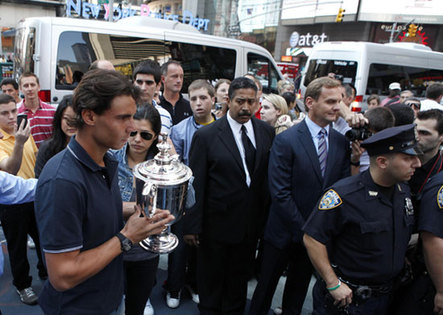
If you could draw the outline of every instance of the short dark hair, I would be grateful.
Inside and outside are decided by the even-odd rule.
[[[341,82],[335,79],[333,79],[329,77],[320,77],[310,82],[308,86],[307,87],[305,95],[305,100],[309,97],[313,98],[316,102],[318,100],[321,94],[323,86],[325,88],[337,88],[341,86],[342,86]]]
[[[356,89],[354,85],[348,83],[343,85],[345,89],[346,98],[347,97],[348,97],[352,96],[352,92],[354,92],[354,97],[356,94]]]
[[[296,97],[294,93],[292,92],[284,92],[281,96],[284,98],[287,104],[287,105],[289,109],[290,103],[296,102],[295,101]]]
[[[15,104],[16,103],[15,99],[11,96],[7,94],[0,94],[0,105],[8,104],[12,102]]]
[[[73,104],[73,108],[77,117],[76,126],[79,128],[83,128],[84,122],[81,115],[83,110],[90,110],[99,115],[109,109],[112,101],[115,97],[125,95],[133,97],[135,101],[139,95],[130,80],[119,72],[112,70],[95,69],[87,72],[83,77],[81,81],[74,91]]]
[[[230,100],[234,99],[235,93],[236,91],[240,89],[253,89],[257,94],[258,89],[254,81],[248,78],[244,77],[239,77],[234,79],[231,83],[229,87],[228,94]]]
[[[414,110],[410,107],[404,104],[400,103],[395,103],[386,107],[387,108],[392,112],[395,118],[395,126],[399,126],[408,124],[412,124],[415,118]]]
[[[182,67],[181,63],[178,61],[171,59],[166,62],[167,63],[162,64],[161,69],[162,75],[167,75],[169,65],[174,64],[178,66]]]
[[[443,111],[442,111],[438,109],[431,109],[429,110],[421,111],[417,113],[417,115],[416,119],[420,120],[424,120],[435,119],[437,123],[436,126],[436,130],[438,131],[439,135],[443,135]]]
[[[156,84],[158,84],[161,80],[162,71],[159,65],[156,61],[148,59],[138,64],[135,68],[133,74],[133,80],[135,81],[138,74],[154,75],[153,76]]]
[[[24,72],[19,78],[19,79],[18,83],[20,87],[21,83],[21,80],[26,77],[34,77],[36,80],[37,84],[39,84],[39,79],[36,74],[35,74],[31,72]]]
[[[439,83],[434,83],[430,85],[429,85],[426,90],[426,98],[434,100],[443,95],[443,84]]]
[[[2,80],[0,84],[0,87],[2,87],[2,86],[11,84],[15,90],[18,90],[19,88],[18,84],[14,79],[8,78],[6,78]]]
[[[387,128],[393,127],[395,123],[395,118],[392,112],[388,108],[384,107],[375,107],[365,112],[364,116],[367,118],[369,123],[368,126],[371,131],[378,132]]]

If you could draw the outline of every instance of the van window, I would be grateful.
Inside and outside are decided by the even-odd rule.
[[[356,61],[338,60],[315,59],[310,61],[306,75],[305,74],[304,86],[308,86],[310,82],[317,78],[334,74],[336,79],[340,80],[345,84],[351,84],[355,85],[355,80],[357,69],[358,64]]]
[[[384,95],[388,95],[389,93],[388,87],[391,82],[399,82],[403,89],[411,90],[417,97],[425,97],[425,92],[428,85],[435,82],[443,82],[443,70],[438,70],[414,67],[403,66],[383,64],[374,64],[376,63],[370,65],[366,92],[367,95],[373,94]]]
[[[35,35],[36,29],[34,28],[29,27],[25,28],[21,28],[16,30],[15,47],[14,56],[15,78],[18,82],[19,77],[25,72],[34,72],[34,59],[33,59],[35,52]]]
[[[58,46],[56,74],[56,88],[64,90],[74,89],[81,77],[88,69],[90,64],[97,59],[106,59],[111,61],[116,69],[131,78],[133,69],[142,61],[148,59],[156,60],[160,65],[171,58],[180,62],[184,70],[184,81],[182,92],[187,93],[188,87],[193,80],[204,79],[215,81],[221,78],[234,79],[237,54],[235,50],[223,48],[146,38],[82,32],[69,31],[61,33]]]
[[[278,71],[275,68],[273,64],[267,57],[253,53],[248,53],[247,57],[248,61],[248,73],[254,74],[261,82],[263,87],[263,93],[274,93],[278,94],[277,83],[280,78]]]

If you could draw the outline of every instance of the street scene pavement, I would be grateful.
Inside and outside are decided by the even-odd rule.
[[[12,277],[10,269],[9,260],[6,244],[2,229],[0,227],[0,239],[1,245],[4,255],[4,272],[0,279],[0,309],[2,315],[32,315],[43,314],[38,305],[30,306],[23,304],[20,300],[15,288],[12,284]],[[166,278],[167,274],[167,255],[162,255],[160,259],[159,269],[157,275],[157,283],[152,292],[151,298],[151,302],[154,308],[155,314],[160,315],[178,314],[183,315],[194,315],[199,314],[197,304],[194,303],[187,292],[183,293],[180,306],[176,309],[167,308],[165,301],[165,292],[162,285]],[[28,257],[30,264],[30,272],[33,278],[32,286],[37,294],[41,292],[44,282],[39,279],[36,267],[37,261],[37,257],[35,249],[28,249]],[[286,278],[282,276],[273,299],[272,309],[281,306],[281,300],[283,293],[284,283]],[[311,290],[314,281],[311,281],[309,292],[303,308],[303,315],[312,314],[312,305]],[[247,313],[252,295],[257,282],[255,279],[249,282],[248,289],[248,297],[246,313]],[[274,314],[271,310],[268,314]]]

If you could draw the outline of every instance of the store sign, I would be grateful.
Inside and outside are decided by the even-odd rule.
[[[297,32],[296,31],[291,34],[289,41],[290,42],[290,46],[294,48],[297,47],[310,47],[315,45],[319,43],[323,43],[328,37],[325,33],[319,34],[321,35],[308,33],[301,35]]]
[[[114,22],[115,21],[132,16],[140,15],[141,16],[148,16],[161,19],[176,21],[191,25],[199,30],[203,30],[207,31],[210,20],[194,17],[190,11],[183,11],[183,16],[176,15],[172,14],[151,12],[147,4],[142,4],[139,11],[129,8],[122,8],[119,6],[114,6],[112,13]],[[73,12],[86,19],[92,19],[90,18],[98,19],[100,15],[104,13],[104,19],[107,20],[109,16],[110,12],[109,4],[97,4],[85,2],[81,0],[67,0],[66,9],[66,16],[71,17]]]

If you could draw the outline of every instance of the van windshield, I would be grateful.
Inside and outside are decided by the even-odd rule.
[[[111,61],[117,70],[131,78],[133,69],[144,60],[151,59],[157,61],[160,65],[172,58],[180,62],[185,74],[182,92],[186,93],[191,82],[197,79],[206,79],[210,81],[215,81],[221,78],[234,80],[237,54],[235,49],[231,49],[170,41],[159,39],[145,38],[73,31],[66,31],[61,34],[58,45],[56,75],[56,89],[63,90],[71,90],[75,88],[82,76],[88,69],[90,64],[97,59],[105,59]]]
[[[351,84],[355,85],[355,80],[357,69],[358,64],[356,61],[340,60],[315,59],[309,61],[308,69],[306,73],[304,82],[304,86],[308,86],[310,82],[317,78],[330,75],[334,75],[336,79],[340,80],[344,84]]]
[[[262,85],[262,89],[264,93],[274,93],[278,94],[277,84],[280,79],[279,73],[275,68],[273,64],[269,59],[264,56],[253,53],[248,53],[247,57],[248,59],[248,73],[252,74],[259,79]]]
[[[34,72],[34,65],[35,43],[35,35],[36,29],[31,27],[27,27],[25,28],[21,28],[16,31],[14,54],[14,72],[15,78],[18,82],[18,78],[25,72]]]
[[[425,94],[427,86],[433,83],[439,82],[443,82],[443,70],[398,65],[386,64],[380,64],[372,63],[369,68],[368,82],[367,85],[366,94],[388,95],[389,93],[388,87],[391,82],[399,82],[403,90],[410,90],[418,97],[425,97]]]

